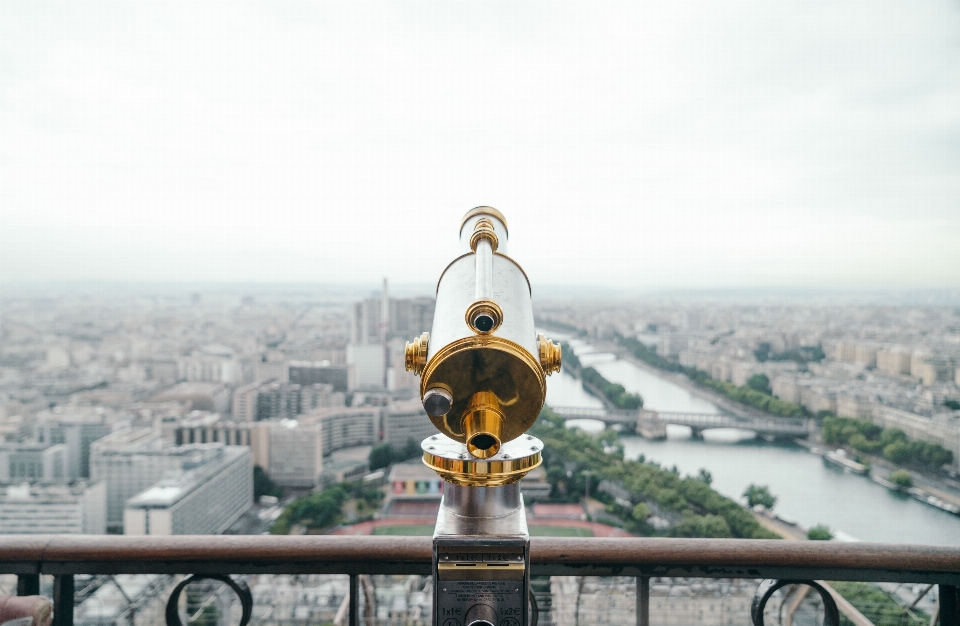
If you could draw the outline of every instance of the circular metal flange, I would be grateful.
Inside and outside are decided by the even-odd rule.
[[[466,445],[441,434],[436,434],[424,440],[421,445],[423,452],[423,463],[438,473],[446,481],[457,485],[491,487],[509,484],[519,481],[526,474],[541,464],[543,445],[542,441],[530,435],[523,435],[511,441],[502,444],[497,454],[486,459],[480,459],[469,453]]]

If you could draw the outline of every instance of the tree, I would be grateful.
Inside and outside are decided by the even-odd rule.
[[[758,346],[756,350],[754,350],[754,356],[758,362],[764,362],[768,359],[770,354],[771,348],[770,344],[766,342],[761,342]]]
[[[883,449],[883,456],[892,462],[897,464],[901,464],[909,460],[910,457],[908,445],[905,441],[896,441],[887,445]]]
[[[820,524],[808,530],[807,536],[809,540],[813,540],[828,541],[833,539],[833,535],[828,526]]]
[[[723,517],[716,515],[687,515],[679,522],[669,529],[670,536],[677,537],[694,537],[717,538],[725,538],[733,536],[728,523]]]
[[[641,502],[634,506],[632,513],[633,518],[637,521],[642,522],[651,516],[651,512],[649,508],[645,503]]]
[[[952,410],[952,411],[956,411],[960,410],[960,401],[950,399],[952,400],[945,400],[943,403],[944,406]]]
[[[373,447],[369,456],[369,463],[371,471],[387,467],[393,462],[393,452],[391,446],[385,443]]]
[[[912,486],[912,477],[906,470],[900,469],[891,473],[888,480],[901,488],[908,488]]]
[[[907,440],[906,434],[901,430],[897,428],[885,428],[880,434],[879,441],[885,446],[889,445],[896,442],[906,442]]]
[[[392,458],[393,462],[409,460],[422,455],[422,450],[419,444],[411,438],[408,438],[405,444],[402,448],[393,448],[393,453]]]
[[[772,391],[770,385],[770,379],[764,374],[758,374],[751,377],[747,382],[748,387],[756,391],[764,394],[771,395]]]
[[[772,495],[769,491],[768,486],[758,486],[750,483],[743,495],[747,500],[750,507],[760,505],[769,510],[773,509],[777,501],[777,497]]]
[[[283,489],[274,483],[264,469],[260,466],[254,466],[253,471],[254,499],[258,501],[261,496],[266,495],[277,497],[282,497],[283,493]]]
[[[705,469],[706,468],[701,468],[698,475],[697,479],[709,486],[711,485],[713,480],[712,473]]]

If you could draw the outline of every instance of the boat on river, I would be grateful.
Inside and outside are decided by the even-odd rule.
[[[960,507],[945,501],[940,498],[929,493],[919,488],[913,487],[907,490],[910,496],[918,501],[955,515],[960,515]]]
[[[824,453],[822,457],[826,463],[832,464],[853,474],[864,475],[867,473],[867,466],[857,462],[849,457],[844,450],[836,450]]]

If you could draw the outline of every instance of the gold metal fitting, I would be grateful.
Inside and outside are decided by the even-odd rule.
[[[520,345],[496,335],[473,335],[458,340],[440,348],[431,357],[421,376],[420,397],[440,383],[453,391],[453,406],[444,417],[429,416],[432,422],[441,433],[462,444],[466,442],[462,421],[470,400],[477,392],[494,390],[500,402],[500,410],[505,418],[501,440],[504,445],[525,434],[538,418],[546,396],[546,376],[538,358]]]
[[[412,342],[406,342],[405,347],[405,369],[419,376],[423,371],[426,365],[429,341],[429,332],[424,332],[421,336],[417,338]]]
[[[498,397],[493,392],[477,392],[471,398],[462,419],[462,427],[468,452],[476,458],[485,459],[495,456],[499,452],[501,445],[501,435],[504,418]]]
[[[550,375],[555,372],[559,372],[561,368],[562,356],[562,350],[560,345],[555,344],[546,338],[544,334],[538,334],[538,340],[539,354],[540,362],[544,369],[545,375]]]
[[[478,244],[481,239],[486,239],[490,241],[493,253],[497,251],[498,245],[498,239],[492,222],[485,218],[481,218],[476,222],[473,234],[471,235],[470,242],[471,249],[475,252]]]
[[[472,218],[478,215],[484,215],[493,217],[499,220],[507,231],[509,230],[506,219],[500,211],[492,207],[486,206],[479,206],[472,209],[466,213],[462,220],[460,230],[461,233],[467,222]]]
[[[510,442],[503,443],[498,454],[486,459],[478,459],[468,453],[464,444],[455,441],[441,434],[437,434],[423,441],[421,445],[423,452],[422,462],[439,474],[445,481],[462,486],[491,487],[509,484],[519,481],[522,477],[541,464],[543,444],[539,439],[529,435],[525,435]]]
[[[499,328],[503,321],[503,312],[499,305],[495,302],[490,300],[483,300],[472,303],[467,309],[465,313],[465,320],[468,326],[477,333],[485,335],[494,332]]]

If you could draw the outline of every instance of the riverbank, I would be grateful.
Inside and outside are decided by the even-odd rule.
[[[698,385],[684,374],[676,372],[670,372],[653,366],[637,358],[625,351],[621,347],[610,344],[602,344],[602,348],[616,354],[619,359],[632,364],[638,368],[681,387],[692,395],[716,405],[722,411],[735,416],[745,418],[762,417],[775,419],[779,417],[733,401],[716,391]]]
[[[960,507],[960,484],[949,478],[940,478],[931,476],[912,468],[909,470],[914,487],[918,488],[926,495],[931,495],[950,505]],[[870,471],[864,476],[893,492],[901,491],[905,496],[910,495],[889,481],[890,474],[903,468],[892,463],[880,456],[858,453],[860,457],[870,464]],[[813,440],[795,440],[795,443],[807,449],[812,453],[821,456],[826,452],[837,447],[824,444],[818,437]],[[927,503],[924,499],[916,498],[922,502]]]

